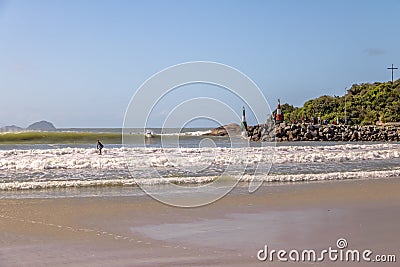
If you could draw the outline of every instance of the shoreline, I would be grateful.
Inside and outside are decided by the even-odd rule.
[[[318,249],[333,245],[339,237],[347,238],[350,248],[371,249],[380,253],[396,253],[400,248],[397,229],[400,222],[400,195],[400,177],[388,179],[355,180],[284,184],[262,187],[253,194],[248,194],[244,188],[237,188],[224,198],[210,205],[192,209],[176,208],[164,205],[146,196],[136,197],[102,197],[43,199],[0,199],[0,224],[2,229],[0,241],[0,262],[6,266],[33,266],[53,265],[81,266],[98,265],[127,266],[171,266],[175,265],[194,266],[259,266],[264,263],[280,266],[301,265],[307,266],[311,263],[258,262],[256,252],[266,244],[276,249],[311,248]],[[322,262],[320,266],[330,266],[331,262]],[[361,262],[351,265],[362,266],[366,264]],[[396,266],[387,262],[384,266]]]

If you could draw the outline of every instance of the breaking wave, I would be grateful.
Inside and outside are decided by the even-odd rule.
[[[234,153],[245,153],[251,157],[238,159],[237,163],[250,165],[259,163],[262,159],[260,155],[270,148],[251,147],[241,148],[125,148],[116,148],[104,149],[104,155],[98,156],[94,148],[78,148],[66,147],[68,148],[17,150],[0,150],[0,170],[35,170],[58,169],[126,169],[127,165],[125,155],[134,155],[134,159],[129,161],[130,167],[145,168],[156,166],[163,166],[170,167],[188,164],[208,164],[211,160],[217,165],[230,164]],[[308,163],[368,161],[387,159],[400,159],[400,144],[348,144],[344,145],[322,146],[276,146],[273,164],[299,163],[297,164]],[[211,159],[205,155],[214,155]]]
[[[81,187],[121,186],[153,185],[174,184],[199,184],[210,183],[220,178],[217,176],[201,176],[197,177],[182,177],[164,178],[142,179],[135,179],[131,178],[123,179],[109,179],[87,180],[73,180],[51,181],[8,182],[0,183],[0,190],[16,190],[39,189],[64,188]],[[254,179],[266,182],[299,182],[322,181],[338,180],[357,179],[373,179],[399,177],[400,175],[400,168],[392,170],[372,171],[331,172],[333,173],[305,174],[281,175],[269,175],[261,176],[243,175],[237,182],[249,182]]]

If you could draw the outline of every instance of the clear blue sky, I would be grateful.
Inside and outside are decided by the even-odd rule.
[[[399,27],[400,0],[361,1],[300,1],[204,1],[102,1],[96,0],[78,1],[46,0],[0,1],[0,126],[14,124],[25,127],[32,122],[43,119],[51,121],[58,127],[121,127],[125,110],[135,90],[148,78],[155,73],[174,64],[197,60],[220,62],[235,67],[250,77],[261,89],[274,109],[277,99],[299,106],[307,100],[324,94],[333,95],[343,95],[345,87],[357,83],[390,80],[390,72],[386,68],[393,64],[400,66],[400,42]],[[395,77],[400,77],[400,71],[396,71]]]

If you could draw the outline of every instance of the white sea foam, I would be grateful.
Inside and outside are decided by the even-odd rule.
[[[271,153],[271,148],[261,148],[257,147],[245,148],[220,148],[119,148],[104,149],[104,155],[97,155],[95,149],[79,148],[68,148],[21,150],[6,150],[0,151],[0,170],[14,170],[21,171],[55,169],[103,169],[112,170],[127,169],[127,161],[131,168],[147,168],[155,166],[174,167],[197,166],[206,166],[212,163],[216,166],[224,166],[230,164],[238,164],[255,165],[265,160]],[[400,144],[392,144],[353,144],[326,146],[282,146],[276,147],[273,162],[275,164],[295,163],[344,162],[389,159],[400,159]]]
[[[200,136],[205,135],[211,133],[211,130],[205,130],[203,131],[199,131],[187,132],[169,133],[155,134],[155,136]]]
[[[200,131],[190,132],[184,133],[185,135],[196,136],[200,136],[211,133],[211,130],[207,130],[205,131]]]
[[[199,184],[210,183],[218,179],[218,176],[202,176],[200,177],[183,177],[163,178],[141,179],[135,179],[131,178],[127,179],[108,179],[86,180],[74,180],[52,181],[38,181],[16,182],[8,182],[0,183],[0,190],[16,190],[39,189],[84,187],[101,186],[126,186],[149,185],[159,185],[171,183],[180,184]],[[360,171],[338,172],[312,174],[274,175],[260,175],[256,176],[250,175],[244,175],[239,178],[237,182],[249,182],[254,179],[266,182],[295,182],[318,181],[340,180],[353,179],[373,179],[399,177],[400,175],[400,167],[392,170],[372,171]]]
[[[193,184],[208,183],[218,178],[227,166],[239,166],[244,165],[256,168],[259,163],[265,163],[271,152],[271,148],[252,147],[248,148],[224,148],[220,147],[210,148],[138,148],[106,148],[103,155],[97,155],[95,149],[90,148],[62,148],[18,150],[0,150],[0,190],[10,190],[87,187],[100,186],[136,186],[137,184],[156,185],[171,183]],[[332,180],[363,178],[387,178],[400,176],[400,144],[396,143],[386,144],[362,144],[281,146],[276,147],[273,162],[275,170],[271,174],[254,176],[246,174],[237,179],[244,182],[256,179],[268,182],[284,182]],[[164,170],[172,170],[167,174],[168,178],[155,177],[142,174],[154,167]],[[196,177],[190,173],[209,166],[212,162],[212,168],[206,172],[198,172]],[[137,171],[131,179],[128,170],[128,164],[131,170]],[[326,168],[334,164],[337,168]]]
[[[274,163],[287,163],[289,162],[294,163],[321,162],[340,162],[353,161],[368,160],[389,159],[400,158],[400,144],[351,144],[328,146],[283,146],[277,148]]]

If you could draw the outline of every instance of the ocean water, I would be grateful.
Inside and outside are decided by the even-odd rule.
[[[245,186],[253,177],[254,172],[260,164],[265,164],[268,159],[273,160],[270,172],[258,173],[255,178],[264,182],[264,186],[283,183],[353,179],[372,179],[400,177],[400,143],[354,143],[332,142],[295,142],[279,143],[274,146],[263,147],[258,143],[251,143],[246,147],[238,147],[232,144],[232,140],[226,137],[207,137],[205,146],[203,134],[209,129],[187,129],[183,131],[173,129],[163,132],[159,129],[153,129],[156,137],[148,139],[143,143],[142,129],[132,129],[132,137],[129,145],[122,145],[116,137],[117,142],[113,143],[104,142],[103,155],[98,155],[95,148],[97,138],[109,133],[120,134],[121,129],[63,129],[57,133],[89,133],[84,136],[72,137],[73,142],[54,143],[54,136],[43,138],[37,142],[30,140],[20,140],[10,135],[5,139],[0,139],[0,198],[51,197],[113,196],[140,195],[144,193],[137,187],[137,183],[158,187],[171,183],[189,187],[209,183],[226,173],[227,168],[238,172],[235,178],[239,180],[239,186]]]

